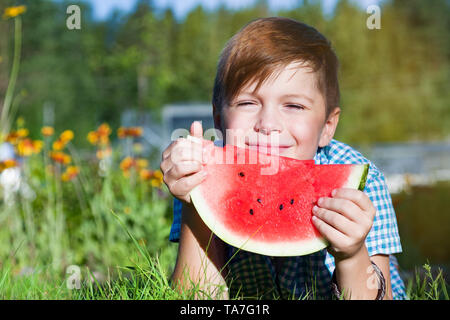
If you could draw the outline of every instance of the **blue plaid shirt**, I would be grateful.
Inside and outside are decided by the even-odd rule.
[[[228,267],[230,271],[230,298],[236,293],[246,298],[271,298],[275,297],[292,298],[330,299],[332,297],[330,288],[332,274],[335,268],[334,259],[325,249],[309,255],[289,257],[271,257],[244,251],[228,245],[227,254]],[[372,228],[368,234],[365,243],[370,256],[378,254],[384,254],[389,255],[392,292],[394,299],[406,299],[405,286],[399,275],[397,260],[393,255],[402,251],[395,213],[384,176],[372,162],[350,146],[333,139],[326,147],[318,148],[314,159],[316,164],[369,164],[369,171],[364,191],[369,197],[377,210]],[[170,233],[169,240],[175,242],[179,241],[182,202],[174,198],[174,219]]]

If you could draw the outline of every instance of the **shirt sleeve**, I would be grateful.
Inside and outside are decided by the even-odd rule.
[[[364,192],[368,195],[376,209],[376,214],[374,218],[373,225],[366,238],[365,242],[370,256],[377,254],[389,254],[402,252],[396,216],[392,203],[392,200],[387,187],[384,175],[372,164],[370,164],[368,178],[365,187]]]
[[[175,198],[174,197],[173,206],[173,221],[170,232],[169,237],[169,241],[174,242],[179,242],[180,233],[181,225],[181,221],[182,203],[181,201]]]

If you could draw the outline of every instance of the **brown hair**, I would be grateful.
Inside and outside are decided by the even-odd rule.
[[[339,103],[340,95],[338,81],[338,60],[328,40],[314,28],[310,26],[292,19],[281,17],[270,17],[253,20],[245,26],[229,40],[221,54],[217,69],[213,92],[212,102],[218,111],[226,104],[230,103],[244,86],[254,79],[258,81],[255,91],[257,91],[262,84],[274,71],[286,66],[290,63],[298,61],[304,62],[317,73],[318,87],[322,93],[326,102],[326,117]]]

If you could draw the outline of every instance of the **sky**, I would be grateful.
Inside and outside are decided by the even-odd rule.
[[[169,7],[173,9],[175,16],[180,19],[184,18],[188,12],[200,4],[207,10],[212,10],[216,8],[221,4],[225,4],[226,7],[232,9],[240,9],[251,5],[255,3],[255,0],[153,0],[156,7],[162,9]],[[105,19],[116,9],[127,12],[132,10],[137,0],[84,0],[87,2],[91,3],[94,11],[94,18],[101,20]],[[288,9],[294,7],[300,0],[268,0],[269,6],[272,10]],[[331,13],[335,7],[336,0],[323,0],[325,13]],[[371,4],[375,4],[379,2],[379,0],[356,0],[362,7],[366,7]]]

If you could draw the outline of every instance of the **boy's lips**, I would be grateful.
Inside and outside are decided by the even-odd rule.
[[[280,145],[260,144],[256,144],[246,143],[246,147],[252,150],[256,150],[259,152],[270,154],[279,154],[285,151],[292,146],[288,145]]]

